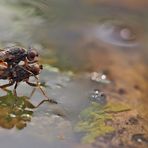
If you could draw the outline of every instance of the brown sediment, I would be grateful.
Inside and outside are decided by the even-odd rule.
[[[108,95],[108,102],[113,101],[117,103],[121,102],[129,105],[130,109],[115,112],[113,111],[106,113],[112,114],[113,117],[110,123],[109,121],[110,126],[114,127],[115,131],[113,135],[115,135],[109,140],[104,140],[107,142],[102,142],[99,137],[96,140],[93,144],[93,147],[98,147],[102,146],[107,147],[146,147],[148,146],[148,119],[147,121],[148,116],[148,112],[147,108],[148,100],[147,101],[148,93],[147,91],[148,87],[148,81],[147,77],[148,71],[147,66],[142,57],[142,54],[133,49],[130,52],[129,50],[125,51],[116,49],[108,50],[101,51],[96,49],[89,52],[89,58],[90,56],[89,62],[93,71],[97,71],[105,69],[109,71],[108,78],[113,82],[102,89],[105,93],[106,91]],[[100,136],[104,139],[105,136]]]

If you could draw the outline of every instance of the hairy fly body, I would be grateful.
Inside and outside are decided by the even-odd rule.
[[[36,59],[38,56],[38,54],[36,50],[32,48],[31,48],[28,50],[25,49],[20,47],[12,47],[5,50],[1,50],[0,53],[0,79],[7,80],[10,82],[7,84],[1,85],[0,88],[4,89],[10,86],[14,85],[14,93],[17,97],[16,89],[18,85],[19,82],[26,82],[28,85],[36,87],[40,87],[39,88],[43,94],[47,99],[49,101],[52,103],[57,103],[57,102],[53,100],[48,98],[48,97],[43,90],[40,85],[37,75],[39,75],[41,70],[43,69],[43,66],[38,63],[38,59]],[[29,78],[33,76],[37,81],[36,82],[36,83],[29,82]],[[23,64],[20,64],[21,61],[23,61]]]
[[[27,63],[33,63],[37,62],[38,53],[35,49],[31,48],[30,47],[27,51],[25,48],[19,47],[11,47],[9,48],[5,48],[7,49],[0,50],[0,61],[7,62],[8,66],[11,66],[17,64],[22,61],[24,61],[25,63],[29,62]]]

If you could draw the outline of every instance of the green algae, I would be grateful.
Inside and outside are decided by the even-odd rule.
[[[59,72],[59,69],[56,67],[54,67],[48,64],[43,64],[44,69],[48,70],[49,71],[55,72]]]
[[[123,103],[115,102],[112,102],[108,103],[105,107],[105,112],[108,113],[117,113],[127,111],[131,110],[130,109],[129,105]]]
[[[33,108],[35,108],[33,104],[31,104],[26,96],[17,97],[13,95],[14,94],[10,91],[8,91],[7,95],[3,96],[0,97],[0,126],[4,128],[10,129],[14,127],[18,128],[16,129],[21,129],[25,127],[27,123],[28,122],[30,121],[33,113]]]
[[[104,106],[101,106],[101,105],[94,102],[89,107],[83,110],[80,114],[80,120],[76,126],[75,130],[77,131],[75,132],[85,132],[84,137],[82,137],[82,142],[85,143],[90,143],[94,142],[97,137],[102,136],[108,133],[115,131],[115,130],[112,125],[108,125],[107,126],[106,121],[111,120],[113,120],[113,114],[115,113],[122,112],[130,110],[130,109],[127,105],[119,103],[115,103],[113,102],[108,104]]]
[[[60,73],[61,72],[69,76],[73,76],[74,74],[74,72],[68,69],[59,69],[59,67],[56,67],[49,64],[43,64],[43,68],[51,72]]]

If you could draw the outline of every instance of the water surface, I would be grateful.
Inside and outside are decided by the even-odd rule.
[[[147,66],[147,46],[148,33],[147,10],[147,2],[143,1],[125,1],[120,3],[113,0],[111,2],[105,1],[104,2],[87,0],[60,0],[33,1],[25,0],[2,0],[0,3],[0,42],[1,48],[15,44],[20,45],[25,47],[32,46],[36,47],[41,56],[41,62],[47,66],[48,70],[45,68],[41,74],[41,81],[46,82],[47,87],[45,91],[48,95],[58,101],[60,105],[50,105],[45,103],[36,109],[31,120],[24,129],[19,131],[15,128],[8,130],[1,128],[0,140],[3,147],[34,147],[41,148],[52,147],[56,148],[63,147],[96,147],[92,144],[82,144],[80,141],[84,134],[75,134],[74,129],[76,124],[79,120],[79,114],[91,104],[89,98],[94,89],[98,89],[105,92],[108,97],[107,101],[112,100],[129,104],[133,111],[132,114],[134,116],[138,115],[146,120],[148,116],[147,107],[147,87],[148,75]],[[91,80],[90,73],[93,72],[108,72],[107,76],[109,80],[113,82],[109,85],[101,85]],[[29,96],[32,88],[21,83],[18,89],[18,94]],[[37,90],[31,101],[35,105],[45,97]],[[49,70],[48,63],[56,67],[60,71]],[[119,91],[124,89],[126,93],[120,96]],[[147,134],[146,130],[142,133]],[[145,120],[144,124],[148,123]]]

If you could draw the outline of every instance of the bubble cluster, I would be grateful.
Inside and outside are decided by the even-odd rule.
[[[96,89],[91,93],[90,98],[91,101],[96,102],[102,105],[105,105],[107,102],[105,93],[100,91],[97,89]]]

